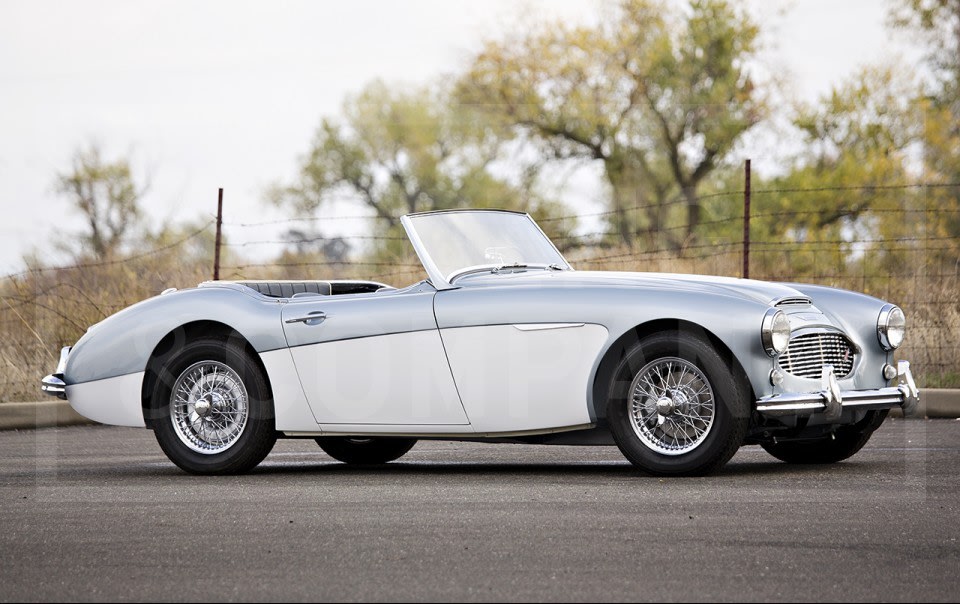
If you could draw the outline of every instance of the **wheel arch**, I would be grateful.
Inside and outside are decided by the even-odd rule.
[[[274,392],[269,375],[260,356],[247,338],[231,326],[215,320],[197,320],[178,326],[163,336],[150,354],[145,369],[141,392],[141,404],[146,427],[152,429],[155,419],[153,411],[152,397],[161,369],[170,356],[189,342],[205,337],[222,337],[237,343],[251,357],[263,376],[269,391]]]
[[[652,320],[635,326],[621,335],[605,350],[597,367],[591,387],[591,399],[592,415],[601,423],[606,423],[606,405],[617,368],[630,349],[645,338],[654,334],[667,331],[680,331],[708,341],[729,364],[730,368],[750,386],[751,401],[755,399],[751,383],[743,366],[727,344],[710,330],[694,322],[682,319],[670,318]]]

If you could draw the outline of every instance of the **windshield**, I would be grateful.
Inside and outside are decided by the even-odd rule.
[[[557,268],[568,269],[568,264],[531,218],[525,214],[497,211],[468,210],[406,215],[403,221],[413,244],[428,273],[435,282],[440,278],[442,284],[449,284],[450,279],[466,269],[477,267],[540,266],[553,265]]]

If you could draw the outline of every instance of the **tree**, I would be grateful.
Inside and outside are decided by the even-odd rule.
[[[307,255],[321,255],[326,261],[337,264],[346,262],[351,247],[348,241],[342,237],[326,237],[310,229],[290,228],[286,234],[294,255],[302,256]]]
[[[167,221],[150,230],[144,229],[141,235],[144,248],[153,250],[174,269],[201,267],[212,270],[212,264],[215,253],[216,233],[213,221],[209,219],[198,218],[185,221]],[[230,242],[226,235],[221,236],[221,265],[230,262]]]
[[[113,162],[105,162],[98,146],[92,145],[85,149],[80,149],[73,155],[71,172],[57,175],[57,191],[70,199],[71,203],[83,216],[89,229],[79,237],[82,248],[91,252],[97,258],[102,260],[112,256],[125,241],[126,237],[138,226],[142,216],[139,202],[142,191],[137,188],[133,180],[129,163],[126,159],[119,159]]]
[[[890,12],[890,22],[894,27],[908,30],[920,35],[920,42],[928,48],[927,62],[937,78],[946,89],[952,89],[953,94],[957,94],[957,86],[960,81],[960,0],[898,0]]]
[[[854,241],[902,237],[909,226],[905,220],[910,189],[900,187],[912,181],[910,170],[911,153],[921,133],[921,115],[911,97],[915,87],[914,80],[895,67],[870,67],[862,69],[812,104],[800,104],[794,111],[792,121],[802,148],[792,159],[788,172],[757,187],[775,192],[755,194],[753,208],[756,215],[751,225],[754,238],[762,242],[808,243],[789,257],[789,268],[795,273],[823,271],[821,256],[829,255],[843,266],[850,260],[858,262],[865,248]],[[879,246],[870,252],[871,260],[879,260],[888,253],[887,247]],[[802,254],[804,246],[815,251]]]
[[[505,169],[494,170],[494,164],[503,161],[508,132],[494,125],[480,113],[452,102],[443,87],[422,88],[408,91],[392,90],[377,80],[345,102],[342,120],[324,119],[317,131],[310,151],[301,162],[297,181],[292,185],[274,188],[270,196],[276,203],[293,207],[299,214],[308,215],[334,200],[348,198],[373,211],[376,217],[374,251],[382,257],[395,258],[404,254],[398,218],[404,213],[466,207],[495,207],[529,211],[537,217],[556,216],[560,207],[537,196],[528,171],[523,171],[511,181]]]
[[[672,9],[656,0],[622,0],[610,18],[596,27],[570,27],[559,23],[540,26],[518,39],[488,42],[458,85],[458,98],[523,131],[540,143],[553,158],[601,162],[609,188],[613,230],[624,244],[632,245],[635,235],[664,236],[675,249],[691,239],[701,219],[700,189],[713,170],[724,161],[742,135],[761,121],[768,112],[766,97],[751,76],[748,64],[756,55],[758,28],[744,13],[723,0],[694,0],[687,11]],[[670,222],[680,225],[680,231],[664,230]],[[628,214],[633,207],[643,212]]]
[[[890,14],[892,26],[914,33],[927,51],[926,64],[933,76],[933,81],[915,102],[922,111],[923,121],[922,139],[924,181],[937,186],[924,190],[918,202],[926,205],[929,209],[924,218],[924,229],[928,236],[937,238],[944,243],[935,255],[954,272],[957,268],[957,259],[960,254],[960,0],[897,0]]]

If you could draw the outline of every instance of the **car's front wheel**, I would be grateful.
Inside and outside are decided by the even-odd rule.
[[[762,447],[775,458],[790,464],[831,464],[847,459],[859,451],[868,441],[874,432],[882,423],[887,416],[888,410],[870,411],[859,423],[840,427],[830,436],[807,440],[768,442],[761,443]]]
[[[417,443],[416,439],[396,437],[320,437],[315,439],[323,451],[335,459],[348,464],[365,465],[384,464],[398,459],[407,453]]]
[[[275,444],[276,437],[271,394],[261,369],[241,344],[226,338],[211,337],[193,341],[171,354],[160,369],[153,392],[154,416],[153,425],[156,438],[167,457],[185,471],[196,474],[233,474],[246,472],[263,460]]]
[[[749,387],[741,373],[705,339],[683,332],[663,332],[647,337],[629,350],[617,370],[608,406],[608,418],[615,441],[625,456],[636,466],[649,473],[657,475],[703,475],[717,470],[729,460],[743,443],[749,421]]]

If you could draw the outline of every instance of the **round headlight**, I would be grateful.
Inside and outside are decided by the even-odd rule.
[[[785,351],[789,343],[791,332],[789,321],[785,313],[781,310],[771,308],[765,315],[763,321],[761,331],[762,340],[764,348],[770,356],[774,356]]]
[[[892,350],[897,348],[902,344],[905,333],[905,316],[902,310],[898,307],[889,303],[882,308],[878,318],[877,328],[879,341],[885,350]]]

